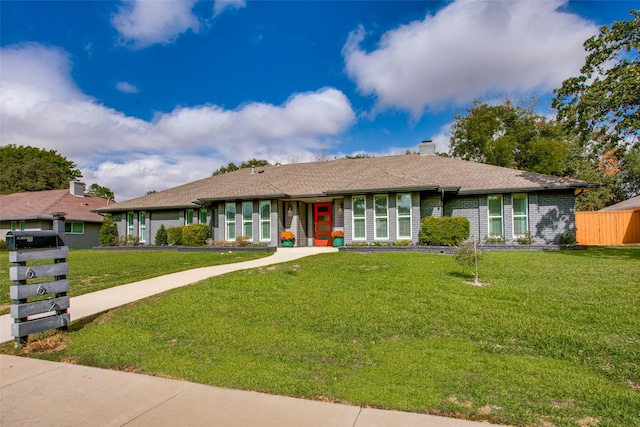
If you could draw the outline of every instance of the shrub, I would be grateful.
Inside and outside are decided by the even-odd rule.
[[[487,235],[484,240],[488,244],[505,244],[506,240],[504,236],[500,235]]]
[[[395,246],[409,246],[413,245],[413,242],[410,240],[399,240],[395,242],[392,244]]]
[[[244,247],[251,246],[251,242],[249,236],[243,235],[242,236],[238,236],[235,241],[235,246],[238,247]]]
[[[167,228],[167,241],[169,245],[180,245],[182,244],[182,240],[183,228],[185,228],[181,226],[177,226],[175,227],[171,227]]]
[[[155,239],[155,245],[158,246],[166,246],[168,243],[168,237],[166,229],[162,223],[156,234]]]
[[[577,243],[575,235],[571,233],[566,233],[559,236],[559,241],[557,242],[561,245],[574,245]]]
[[[139,246],[140,242],[140,240],[138,236],[126,235],[128,236],[122,236],[119,240],[119,246]]]
[[[182,232],[182,244],[185,246],[202,246],[206,245],[206,240],[209,236],[209,227],[204,224],[196,224],[183,227]]]
[[[454,246],[468,239],[470,235],[470,225],[468,219],[461,217],[444,217],[440,218],[432,217],[426,217],[421,220],[420,243],[424,245],[437,246]]]
[[[475,241],[468,241],[459,246],[456,250],[455,255],[455,261],[460,265],[470,268],[474,273],[475,285],[478,285],[478,266],[479,262],[482,258],[482,254]]]
[[[524,245],[531,245],[534,241],[531,231],[527,231],[524,235],[525,236],[518,237],[517,240],[518,243]]]
[[[98,241],[100,246],[106,247],[111,246],[115,246],[119,244],[117,225],[113,220],[112,214],[106,213],[103,218],[103,222],[99,232]]]
[[[5,240],[0,239],[0,250],[6,250],[6,244]]]

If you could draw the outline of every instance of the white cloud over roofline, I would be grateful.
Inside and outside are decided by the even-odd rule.
[[[416,118],[421,116],[425,108],[437,109],[444,106],[463,105],[475,98],[507,94],[525,94],[535,91],[548,91],[559,86],[563,80],[578,73],[585,56],[582,43],[599,29],[579,16],[558,11],[567,1],[553,0],[531,1],[479,1],[457,0],[436,13],[389,31],[382,35],[376,49],[368,52],[360,48],[367,35],[365,28],[360,27],[351,33],[343,49],[346,73],[355,81],[360,93],[376,96],[376,110],[393,109],[407,110]]]
[[[23,44],[1,48],[0,83],[3,93],[0,106],[0,138],[3,144],[27,145],[55,150],[79,165],[88,184],[94,181],[113,190],[120,201],[139,196],[152,189],[163,189],[207,176],[221,165],[254,157],[283,162],[312,160],[315,152],[336,143],[333,139],[355,123],[355,114],[347,97],[335,88],[323,88],[316,91],[294,94],[282,105],[251,102],[232,110],[214,105],[177,108],[169,113],[158,113],[152,121],[142,120],[101,104],[79,90],[71,77],[71,62],[68,54],[61,50],[36,44]]]

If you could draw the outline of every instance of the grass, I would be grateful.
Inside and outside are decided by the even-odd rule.
[[[463,283],[472,277],[449,256],[426,254],[325,254],[267,268],[238,272],[165,293],[72,325],[70,331],[60,335],[61,345],[30,354],[36,357],[172,377],[211,385],[494,422],[504,424],[542,426],[637,426],[640,420],[640,247],[632,248],[591,248],[585,251],[486,253],[480,265],[480,280],[492,286],[476,287]],[[2,350],[13,353],[13,348],[5,345]]]
[[[194,268],[239,262],[258,258],[269,255],[266,253],[249,253],[235,252],[231,253],[215,252],[141,251],[109,251],[75,250],[71,249],[68,260],[69,266],[70,296],[76,296],[124,284]],[[0,250],[0,255],[4,258],[0,263],[0,314],[8,313],[11,302],[9,298],[9,287],[13,284],[9,279],[9,268],[12,264],[8,260],[8,252]],[[50,260],[42,263],[51,263]]]

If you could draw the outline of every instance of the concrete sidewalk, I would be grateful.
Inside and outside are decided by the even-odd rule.
[[[324,426],[367,427],[398,426],[413,427],[472,427],[486,424],[449,418],[395,411],[389,411],[221,388],[150,376],[0,354],[0,426],[179,426],[215,426],[248,427],[252,426],[305,427]],[[273,256],[246,262],[196,269],[159,277],[72,298],[70,310],[72,321],[175,288],[229,272],[281,263],[324,252],[336,251],[332,248],[298,248],[277,251]],[[0,317],[0,342],[11,341],[10,330],[11,318],[7,315]]]
[[[34,427],[77,426],[143,426],[290,427],[380,427],[384,426],[425,427],[473,427],[487,424],[449,418],[395,411],[389,411],[220,388],[162,378],[12,356],[0,355],[0,425],[5,427],[24,426]]]

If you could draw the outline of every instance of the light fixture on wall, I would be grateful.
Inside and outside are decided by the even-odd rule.
[[[344,204],[340,203],[338,208],[338,212],[339,214],[343,214],[344,208],[343,210],[343,205]]]
[[[288,217],[292,217],[293,215],[293,211],[291,206],[288,206],[287,211],[287,215]]]

